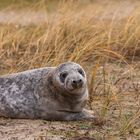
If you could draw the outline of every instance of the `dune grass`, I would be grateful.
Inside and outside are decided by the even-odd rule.
[[[116,86],[122,73],[114,73],[109,69],[108,65],[114,64],[121,70],[123,66],[127,66],[127,70],[133,71],[134,69],[131,65],[136,59],[139,60],[140,56],[140,46],[139,42],[140,38],[140,28],[139,13],[140,9],[137,9],[124,17],[120,18],[118,11],[113,11],[112,16],[108,15],[104,16],[105,10],[101,5],[91,4],[81,8],[78,2],[66,2],[59,6],[54,15],[54,17],[48,16],[46,22],[38,25],[30,25],[26,26],[10,24],[0,24],[0,73],[1,75],[9,73],[18,72],[29,69],[47,66],[55,66],[66,61],[73,61],[81,64],[87,72],[90,96],[89,105],[101,118],[107,120],[112,119],[111,123],[115,123],[103,131],[113,135],[121,136],[132,132],[137,125],[137,122],[140,116],[140,112],[138,106],[134,104],[135,108],[132,115],[127,116],[122,103],[121,100],[123,96],[119,94],[119,91]],[[118,111],[116,120],[113,119],[110,113]],[[94,100],[99,102],[95,108]],[[139,95],[136,101],[139,99]],[[138,95],[138,90],[136,94]]]

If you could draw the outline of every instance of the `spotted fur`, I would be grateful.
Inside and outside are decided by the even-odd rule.
[[[57,67],[48,67],[31,70],[26,71],[9,75],[1,76],[0,79],[0,117],[17,118],[39,119],[54,120],[79,120],[91,118],[95,118],[84,109],[86,102],[88,98],[88,92],[87,87],[86,78],[78,73],[78,69],[81,69],[85,75],[85,73],[80,65],[72,62],[67,62],[62,64]],[[80,77],[83,81],[83,86],[79,89],[72,89],[72,92],[69,88],[71,81],[71,79],[75,79]],[[63,71],[68,71],[68,76],[62,84],[60,78],[60,73]]]

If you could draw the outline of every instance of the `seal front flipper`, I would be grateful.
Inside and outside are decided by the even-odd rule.
[[[83,109],[83,111],[76,113],[72,113],[68,115],[65,119],[65,120],[70,121],[88,121],[92,122],[93,125],[103,126],[102,125],[107,121],[105,120],[104,119],[99,117],[100,116],[96,117],[98,116],[94,116],[94,114],[92,110],[89,110]]]
[[[84,111],[72,113],[67,114],[67,118],[66,116],[65,120],[70,121],[82,121],[87,120],[91,121],[95,119],[96,118],[93,114],[93,111],[84,109],[82,110]]]

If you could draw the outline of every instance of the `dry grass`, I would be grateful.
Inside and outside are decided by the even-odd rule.
[[[99,135],[95,138],[112,139],[117,137],[124,138],[132,138],[137,139],[140,135],[135,133],[135,130],[139,130],[140,125],[138,121],[140,119],[139,96],[139,85],[135,86],[132,95],[129,94],[132,92],[125,91],[121,92],[119,83],[124,80],[129,81],[131,85],[136,84],[134,80],[140,76],[139,72],[135,73],[135,69],[139,69],[139,65],[135,68],[135,65],[131,66],[140,60],[140,34],[139,7],[122,17],[120,15],[120,10],[118,9],[105,15],[107,6],[96,3],[92,4],[87,3],[85,7],[80,3],[73,1],[57,6],[60,7],[53,13],[46,17],[46,22],[38,25],[30,25],[26,26],[10,24],[0,24],[0,75],[40,67],[57,65],[62,62],[69,61],[79,62],[86,70],[88,75],[90,96],[89,107],[93,109],[99,116],[108,121],[103,127],[101,131],[97,130]],[[39,4],[39,8],[43,4],[44,9],[43,10],[47,12],[46,7],[43,2]],[[131,106],[128,105],[132,102]],[[138,85],[139,79],[137,83]]]

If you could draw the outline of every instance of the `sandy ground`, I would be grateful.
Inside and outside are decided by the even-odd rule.
[[[134,140],[140,140],[140,110],[139,106],[140,102],[140,80],[139,82],[140,76],[139,70],[140,68],[140,63],[138,62],[132,67],[136,68],[134,70],[122,65],[121,67],[114,64],[107,64],[107,72],[118,77],[118,82],[112,86],[116,91],[114,92],[116,99],[112,99],[109,106],[105,116],[106,121],[102,125],[93,123],[92,121],[90,122],[85,121],[81,122],[51,122],[43,120],[26,120],[8,119],[0,118],[0,139],[3,140],[60,140],[68,140],[66,139],[80,140],[80,137],[83,137],[83,140],[86,140],[86,136],[89,140],[92,138],[91,140],[119,140],[123,139]],[[101,89],[100,84],[97,89],[93,98],[92,106],[94,111],[97,116],[103,113],[102,109],[105,105],[103,101],[104,101],[106,97],[103,92],[99,92]],[[120,135],[120,131],[125,125],[131,123],[128,119],[132,119],[132,128],[130,127],[125,135]],[[129,118],[125,120],[124,117]],[[120,114],[121,111],[121,116]]]

